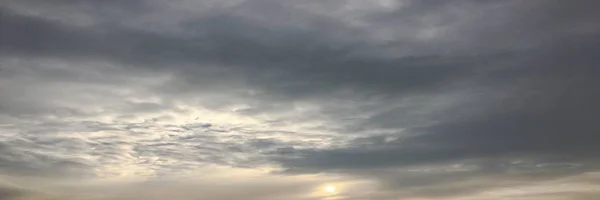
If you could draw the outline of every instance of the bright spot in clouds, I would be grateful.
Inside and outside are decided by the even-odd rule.
[[[332,185],[329,185],[325,187],[324,190],[328,193],[332,193],[336,192],[336,187]]]

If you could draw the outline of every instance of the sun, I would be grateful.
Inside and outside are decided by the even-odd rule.
[[[329,186],[324,187],[325,192],[330,193],[335,193],[336,191],[336,187],[332,185],[327,185]]]

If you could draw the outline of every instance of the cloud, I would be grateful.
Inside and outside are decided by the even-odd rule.
[[[441,113],[426,113],[433,123],[426,126],[413,125],[418,121],[405,115],[418,117],[422,114],[411,114],[411,109],[402,107],[379,113],[364,121],[360,126],[399,129],[403,127],[410,129],[391,134],[389,141],[379,136],[361,138],[345,148],[317,151],[298,152],[305,155],[307,163],[314,162],[315,167],[335,168],[339,167],[369,167],[420,164],[429,162],[491,157],[520,156],[562,157],[592,159],[598,150],[593,142],[599,138],[594,134],[595,126],[591,119],[600,109],[592,103],[598,100],[599,96],[589,90],[591,85],[595,85],[597,81],[590,75],[598,72],[593,66],[595,61],[589,52],[596,50],[586,44],[571,46],[561,45],[562,50],[551,50],[537,49],[538,55],[531,61],[515,63],[516,67],[509,67],[484,75],[469,84],[477,84],[481,81],[488,82],[486,89],[493,91],[482,99],[466,100],[469,105],[455,105]],[[503,76],[502,81],[512,80],[510,84],[495,82],[498,76]],[[573,63],[570,69],[563,69],[564,64]],[[550,61],[541,59],[561,57]],[[416,134],[403,136],[404,132]],[[371,149],[364,149],[364,145],[369,145]],[[289,162],[302,162],[302,159]],[[404,120],[409,120],[413,127]],[[291,169],[298,165],[291,164]]]
[[[237,191],[205,189],[212,199],[234,199],[243,196],[250,199],[312,199],[310,188],[334,177],[343,177],[337,180],[365,182],[363,191],[350,185],[337,199],[488,199],[509,198],[513,199],[586,198],[595,194],[587,181],[598,168],[597,129],[593,119],[600,111],[596,89],[599,24],[591,1],[413,1],[278,1],[267,0],[195,1],[47,1],[27,0],[0,2],[0,152],[0,173],[25,181],[42,180],[56,192],[83,178],[91,184],[71,190],[98,194],[96,182],[135,183],[122,194],[110,191],[117,198],[136,198],[127,195],[152,189],[167,196],[175,195],[164,191],[170,180],[176,179],[173,191],[182,191],[181,198],[200,195],[186,187],[233,188]],[[214,186],[205,174],[226,175],[223,185]],[[257,170],[247,173],[273,182],[239,176],[238,170]],[[553,192],[553,181],[564,181],[567,189]],[[0,193],[11,198],[23,194],[9,189]],[[518,193],[515,188],[526,188],[528,192]],[[210,171],[215,165],[226,170]]]

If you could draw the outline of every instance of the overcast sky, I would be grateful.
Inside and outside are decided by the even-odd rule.
[[[0,4],[0,200],[356,200],[596,200],[600,195],[600,13],[600,1],[594,0],[168,0],[2,0]]]

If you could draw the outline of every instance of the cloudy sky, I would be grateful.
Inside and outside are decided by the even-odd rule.
[[[158,0],[0,0],[0,200],[239,200],[592,200],[600,197],[600,78],[600,1],[590,0]]]

